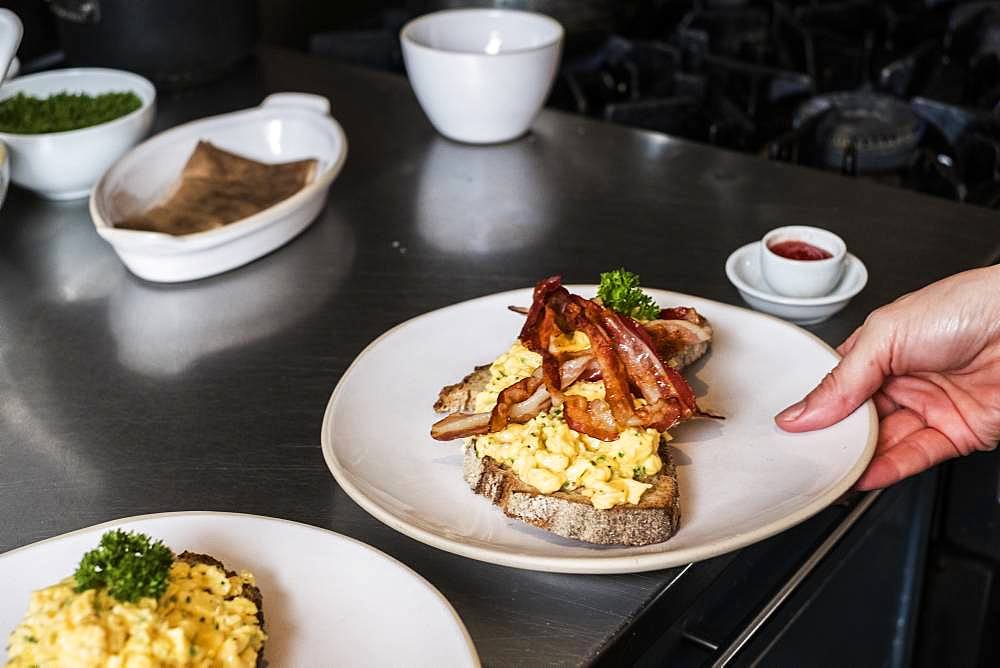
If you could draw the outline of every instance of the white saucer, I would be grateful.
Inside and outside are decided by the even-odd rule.
[[[760,265],[760,241],[745,245],[732,253],[727,260],[725,268],[727,276],[739,292],[744,301],[753,309],[777,316],[800,325],[816,324],[827,319],[844,308],[854,296],[864,288],[868,279],[868,273],[862,261],[849,252],[844,260],[846,264],[842,278],[831,293],[822,297],[808,298],[785,297],[774,293],[762,276]]]

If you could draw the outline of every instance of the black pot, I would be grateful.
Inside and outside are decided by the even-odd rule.
[[[51,9],[56,16],[63,50],[69,63],[78,66],[103,66],[129,70],[145,76],[161,86],[176,87],[200,83],[218,78],[254,51],[257,34],[257,4],[255,0],[49,0]]]

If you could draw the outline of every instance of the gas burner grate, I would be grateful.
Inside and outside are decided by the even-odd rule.
[[[663,131],[695,140],[846,174],[983,206],[1000,207],[1000,132],[994,114],[1000,114],[1000,2],[981,2],[957,5],[936,0],[899,0],[889,3],[855,0],[824,2],[792,0],[702,0],[680,14],[673,4],[674,22],[659,23],[658,34],[636,39],[616,35],[596,50],[567,62],[549,102],[554,106],[634,126]]]

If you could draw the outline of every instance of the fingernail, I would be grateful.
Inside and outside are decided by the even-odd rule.
[[[806,407],[806,401],[802,400],[797,403],[790,406],[777,415],[775,419],[784,422],[793,422],[802,414]]]

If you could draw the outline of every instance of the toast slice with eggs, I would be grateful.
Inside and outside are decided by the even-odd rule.
[[[209,555],[189,551],[185,551],[176,556],[176,561],[182,561],[191,566],[202,564],[215,567],[224,572],[228,579],[239,575],[234,571],[227,569],[223,562]],[[265,628],[264,615],[262,606],[263,598],[261,591],[255,584],[244,583],[240,592],[236,593],[233,597],[239,597],[247,599],[255,605],[257,609],[256,617],[262,630]],[[256,664],[259,668],[264,665],[263,658],[263,644]]]
[[[659,317],[625,326],[602,307],[560,291],[557,279],[545,279],[555,286],[549,290],[566,323],[550,335],[533,332],[531,314],[514,347],[490,365],[478,366],[460,381],[442,388],[433,408],[450,416],[438,422],[430,433],[439,441],[464,437],[463,477],[474,492],[488,499],[508,516],[567,538],[598,544],[638,546],[667,541],[679,528],[681,507],[676,468],[670,456],[666,429],[682,419],[709,415],[699,409],[680,371],[699,360],[710,350],[713,328],[695,309],[684,307],[658,310]],[[605,394],[603,378],[617,370],[613,363],[602,362],[599,376],[578,373],[582,364],[593,370],[594,345],[589,336],[605,337],[610,330],[616,335],[600,344],[617,356],[635,355],[639,364],[660,368],[650,372],[634,364],[627,372],[632,393],[649,391],[649,377],[658,377],[658,388],[673,384],[687,389],[686,414],[659,423],[648,419],[639,430],[624,427],[637,423],[616,420],[619,431],[602,431],[576,414],[567,416],[573,407],[550,400],[560,388],[563,400],[598,408],[590,415],[599,415]],[[521,342],[527,337],[538,337],[530,344],[532,352],[547,349],[559,366],[561,388],[548,381],[542,384],[538,352],[530,364],[524,360],[530,353]],[[581,344],[568,318],[575,316],[580,327],[591,327]],[[597,498],[611,486],[623,492],[617,499]],[[630,411],[660,400],[648,392]],[[680,399],[667,399],[667,406],[681,406]],[[499,428],[493,425],[499,413],[504,419]],[[540,311],[537,286],[534,312]],[[584,403],[572,394],[589,394]],[[636,439],[642,440],[641,455],[635,448]],[[604,471],[601,477],[589,480],[587,476]],[[482,437],[488,439],[500,433],[484,447]],[[500,414],[496,407],[500,402],[506,405]],[[505,392],[518,394],[504,401]],[[603,328],[593,328],[593,322],[602,322]]]
[[[115,529],[104,533],[98,546],[84,554],[73,575],[32,593],[25,616],[8,637],[8,667],[43,665],[117,665],[122,662],[163,665],[214,665],[267,666],[263,656],[266,640],[261,592],[250,572],[236,573],[212,556],[186,551],[176,556],[165,544],[140,533]],[[97,645],[91,640],[96,637],[102,640]]]
[[[465,447],[463,467],[464,478],[474,492],[488,499],[508,516],[564,537],[599,544],[639,546],[666,541],[677,531],[680,521],[680,503],[676,470],[665,443],[661,441],[659,455],[665,464],[658,473],[641,480],[653,485],[642,496],[637,504],[620,505],[607,509],[596,509],[588,497],[570,490],[545,494],[525,483],[512,471],[488,456],[479,458],[473,447]]]

